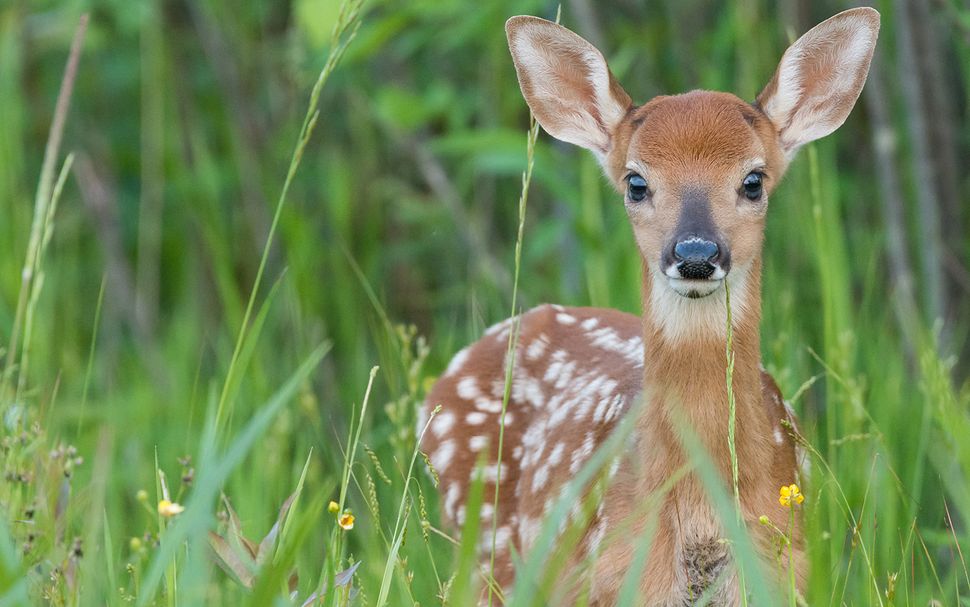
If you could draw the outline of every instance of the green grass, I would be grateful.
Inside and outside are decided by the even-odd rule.
[[[474,547],[491,529],[442,530],[435,484],[416,448],[416,408],[451,354],[509,313],[546,301],[639,310],[640,262],[624,214],[592,158],[540,135],[533,145],[501,26],[511,13],[556,14],[554,4],[502,1],[473,8],[462,2],[366,3],[356,21],[357,2],[237,3],[217,0],[192,7],[147,0],[139,11],[111,2],[22,1],[0,5],[0,333],[0,604],[107,605],[300,604],[313,594],[325,605],[466,605],[488,582],[475,570]],[[942,334],[929,318],[898,318],[866,110],[861,104],[840,132],[801,153],[772,202],[765,242],[763,359],[800,415],[813,465],[803,507],[812,577],[804,601],[810,605],[957,605],[970,598],[967,522],[970,518],[970,386],[966,382],[967,294],[960,292]],[[692,0],[610,10],[593,2],[594,28],[565,5],[562,21],[588,35],[600,31],[616,74],[638,100],[694,87],[734,90],[750,98],[769,76],[793,26],[775,3],[753,0],[711,3]],[[597,486],[583,510],[590,517],[603,471],[621,447],[625,425],[580,474],[542,529],[542,557],[523,555],[519,568],[531,591],[515,597],[513,605],[546,605],[577,529],[554,541],[558,524],[580,498],[580,482]],[[709,461],[691,461],[713,493],[752,593],[763,593],[743,530],[735,522],[732,492],[714,481]],[[965,8],[939,4],[955,92],[970,83]],[[91,12],[69,107],[55,105],[76,24],[83,11]],[[880,52],[886,70],[895,69],[894,32],[902,25],[886,3]],[[907,218],[917,213],[911,157],[902,154],[899,167]],[[170,499],[186,509],[170,519],[157,514],[163,479]],[[951,133],[964,153],[970,140],[962,104]],[[649,499],[635,561],[640,567],[651,542]],[[951,245],[956,260],[967,266],[970,237]],[[636,605],[633,566],[620,605]],[[905,112],[890,117],[905,145]],[[900,328],[904,322],[922,328],[911,344]],[[356,517],[351,531],[337,525],[346,509]],[[842,6],[812,6],[815,21]]]

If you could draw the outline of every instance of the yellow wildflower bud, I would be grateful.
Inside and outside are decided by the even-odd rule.
[[[142,546],[142,542],[140,538],[136,537],[131,537],[129,544],[130,550],[133,552],[137,552],[141,550]]]
[[[330,501],[328,505],[328,511],[332,514],[336,514],[339,510],[339,504],[335,501]]]
[[[346,511],[338,520],[338,524],[345,530],[349,530],[353,529],[355,519],[354,515]]]
[[[167,518],[173,517],[183,512],[185,508],[180,504],[163,499],[158,503],[158,510],[159,514]]]
[[[137,501],[142,502],[142,503],[147,502],[148,498],[148,494],[146,490],[142,489],[137,491],[136,496]]]

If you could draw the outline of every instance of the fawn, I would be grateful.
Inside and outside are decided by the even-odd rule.
[[[736,407],[736,450],[741,513],[761,556],[775,570],[773,532],[757,522],[765,514],[777,528],[788,529],[789,512],[778,504],[779,488],[797,481],[798,448],[789,428],[796,423],[773,380],[760,365],[761,255],[768,199],[799,147],[832,132],[844,122],[863,88],[878,35],[880,14],[869,7],[841,12],[815,27],[788,48],[771,80],[752,104],[726,93],[696,90],[635,105],[612,75],[602,54],[580,36],[552,22],[524,15],[509,19],[505,28],[522,93],[539,124],[553,137],[591,150],[624,201],[642,261],[642,317],[607,309],[541,306],[519,315],[501,464],[496,466],[511,319],[494,326],[481,339],[458,353],[428,395],[422,415],[441,405],[421,443],[440,477],[444,514],[453,524],[463,524],[467,490],[483,449],[486,457],[482,553],[489,554],[493,524],[496,536],[494,576],[504,589],[514,581],[511,551],[528,554],[546,513],[560,491],[608,437],[628,408],[636,417],[630,446],[610,471],[612,475],[573,559],[573,565],[590,558],[589,605],[613,605],[647,518],[641,504],[688,462],[674,418],[683,420],[702,443],[728,486],[732,480],[727,434],[729,405],[726,383],[727,306],[730,301],[735,362],[733,384]],[[706,592],[715,605],[738,605],[741,595],[720,520],[696,475],[689,472],[674,481],[650,514],[656,521],[654,537],[639,586],[645,605],[686,605]],[[800,523],[793,530],[794,568],[798,586],[803,588],[806,574]],[[604,542],[607,531],[629,517],[627,533]],[[556,600],[570,604],[577,590],[570,588]],[[491,506],[495,490],[500,491],[497,511]],[[787,557],[780,566],[787,577]]]

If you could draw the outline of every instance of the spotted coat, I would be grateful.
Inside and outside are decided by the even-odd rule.
[[[457,353],[429,394],[421,412],[420,429],[434,408],[440,406],[420,444],[439,476],[444,522],[456,530],[464,524],[467,490],[483,451],[485,487],[480,552],[485,563],[490,552],[492,524],[496,526],[495,579],[505,588],[514,580],[511,553],[527,554],[536,539],[544,518],[563,488],[607,438],[641,392],[643,384],[643,348],[641,320],[636,316],[609,309],[542,305],[520,315],[510,396],[505,415],[501,470],[498,466],[498,448],[508,346],[513,318],[489,328],[483,338]],[[763,403],[777,423],[773,437],[779,448],[779,458],[786,458],[794,446],[781,420],[795,421],[770,375],[762,370]],[[583,553],[595,550],[605,535],[605,519],[601,516],[591,521],[583,542]],[[500,484],[497,515],[492,506],[497,480]]]

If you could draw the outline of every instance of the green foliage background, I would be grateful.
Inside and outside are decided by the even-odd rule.
[[[2,592],[14,589],[27,568],[30,597],[56,604],[115,604],[140,593],[138,579],[150,569],[161,524],[135,497],[140,488],[154,494],[157,462],[173,486],[207,448],[205,428],[223,384],[311,87],[325,60],[339,8],[337,0],[231,1],[6,0],[0,8],[0,345],[9,344],[33,213],[33,197],[71,36],[82,12],[91,14],[63,147],[76,155],[56,216],[34,322],[25,392],[4,396]],[[263,327],[215,444],[226,447],[318,345],[331,347],[222,486],[251,535],[265,533],[308,462],[298,532],[290,538],[303,598],[317,586],[338,545],[324,504],[337,497],[348,435],[373,366],[380,365],[361,439],[372,455],[359,454],[348,499],[359,521],[346,538],[347,553],[362,561],[355,583],[369,605],[377,598],[412,447],[416,405],[451,353],[509,313],[519,190],[529,121],[506,47],[502,23],[513,13],[555,17],[555,2],[369,1],[359,31],[321,94],[318,124],[288,196],[257,303],[270,299]],[[831,467],[816,465],[806,504],[813,569],[808,604],[955,604],[970,592],[963,556],[970,508],[966,337],[970,280],[967,95],[970,90],[970,6],[958,0],[886,2],[873,80],[843,129],[800,154],[771,204],[765,247],[763,361],[795,404],[806,434]],[[635,101],[696,88],[723,89],[753,100],[792,37],[848,5],[798,0],[573,2],[564,3],[562,21],[598,45]],[[591,156],[540,134],[521,266],[523,309],[546,301],[638,311],[640,262],[621,206]],[[418,494],[411,488],[410,530],[390,589],[390,605],[435,604],[454,567],[450,543],[436,535],[422,540]],[[194,585],[140,599],[181,604],[260,602],[209,564]],[[71,471],[67,511],[25,524],[24,508],[57,510],[58,445],[71,444],[85,460]],[[428,478],[418,475],[430,522],[437,526],[435,493]],[[226,528],[214,500],[199,506],[215,530]],[[195,554],[192,542],[169,562],[175,576]],[[83,562],[79,582],[67,582],[63,573],[71,560]],[[916,45],[916,70],[906,57],[905,39]],[[84,540],[83,556],[71,556],[75,536]],[[887,574],[900,574],[891,599]],[[39,424],[23,437],[25,419]],[[148,534],[141,549],[128,540]],[[392,482],[380,481],[379,461]]]

